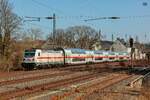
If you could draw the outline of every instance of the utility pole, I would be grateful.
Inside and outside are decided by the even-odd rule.
[[[54,13],[53,16],[53,40],[54,38],[53,43],[54,41],[53,47],[55,44],[55,40],[56,28],[56,17]]]
[[[125,34],[125,40],[126,44],[128,40],[127,38],[127,34]]]
[[[53,17],[44,17],[47,19],[52,19],[53,21],[53,35],[52,33],[53,41],[53,49],[54,47],[56,44],[55,45],[55,40],[56,28],[56,16],[54,12]]]
[[[131,68],[133,68],[133,56],[134,50],[133,45],[134,41],[133,38],[130,38],[129,42],[130,42],[131,54]]]
[[[29,19],[28,20],[24,20],[24,22],[29,21],[39,21],[44,18],[44,19],[48,19],[53,20],[53,31],[52,35],[53,39],[53,48],[55,44],[56,46],[55,42],[55,38],[56,28],[56,16],[54,12],[53,16],[43,17],[25,17]]]
[[[98,33],[99,37],[99,39],[100,41],[102,37],[100,36],[102,36],[101,32],[101,28]]]

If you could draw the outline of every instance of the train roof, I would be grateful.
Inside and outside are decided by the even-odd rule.
[[[93,52],[96,54],[99,53],[103,53],[108,51],[101,50],[97,50]]]
[[[86,49],[74,48],[65,48],[65,50],[84,50]]]
[[[35,52],[37,50],[35,49],[27,49],[23,52]]]
[[[127,52],[116,52],[119,53],[129,53]]]
[[[68,48],[64,50],[69,50],[73,53],[84,53],[85,55],[86,51],[85,49],[75,48]]]

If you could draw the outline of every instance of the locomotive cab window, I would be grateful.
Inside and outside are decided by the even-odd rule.
[[[35,56],[35,52],[25,52],[24,57],[34,57]]]
[[[40,56],[40,52],[39,51],[38,56]]]

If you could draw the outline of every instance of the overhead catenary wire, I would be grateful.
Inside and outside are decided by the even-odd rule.
[[[54,13],[59,13],[64,14],[64,12],[62,12],[62,11],[55,8],[46,4],[36,0],[30,0],[33,2],[38,5],[43,7],[47,9],[51,9],[51,12]]]
[[[110,19],[141,19],[139,18],[143,19],[146,18],[150,18],[150,15],[146,15],[132,16],[110,16],[106,17],[100,16],[86,16],[81,15],[77,16],[56,16],[57,19],[72,20],[80,20],[85,21],[89,19],[92,20],[97,20]]]
[[[82,15],[76,16],[58,16],[57,14],[56,18],[59,19],[74,20],[85,20],[83,21],[89,20],[85,18],[88,18],[94,20],[94,19],[97,20],[102,19],[106,19],[109,17],[105,18],[107,17],[97,16],[86,16]],[[65,13],[60,10],[46,4],[42,2],[35,0],[33,0],[31,1],[38,5],[47,8],[45,9],[50,9],[54,12],[56,13],[60,13],[64,15],[64,14]],[[146,15],[142,16],[133,16],[119,17],[122,19],[130,19],[143,18],[150,17],[150,15]]]
[[[50,28],[49,27],[38,24],[33,23],[29,22],[25,24],[27,24],[34,25],[32,26],[40,27],[41,29],[41,27],[47,30],[48,32]]]
[[[84,20],[85,22],[90,21],[98,20],[109,19],[113,20],[120,19],[133,19],[146,18],[150,18],[150,15],[145,15],[141,16],[130,16],[122,17],[118,16],[106,17],[98,17],[86,19]]]
[[[80,3],[79,7],[82,10],[83,8],[88,7],[90,2],[90,6],[91,6],[91,1],[93,2],[92,0],[83,0],[83,2],[85,2],[85,3]],[[86,1],[86,2],[85,1]]]
[[[92,23],[87,23],[88,22],[88,20],[85,20],[85,18],[89,18],[90,20],[102,20],[102,19],[118,19],[119,21],[120,19],[137,19],[137,18],[139,19],[139,18],[150,18],[150,15],[144,15],[144,16],[127,16],[127,17],[96,17],[96,16],[56,16],[56,19],[60,19],[60,20],[63,19],[63,20],[79,20],[79,21],[83,21],[86,22],[87,24],[90,24],[90,27],[91,25],[96,27],[99,27],[95,24],[94,25]],[[44,19],[48,17],[29,17],[29,16],[25,16],[24,18],[27,18],[27,20],[24,20],[25,23],[26,21],[40,21],[41,19]],[[94,17],[96,17],[95,19],[94,19]],[[93,19],[90,19],[90,18],[93,18]],[[48,26],[47,29],[48,29]],[[96,26],[95,25],[96,25]]]
[[[83,21],[94,20],[102,20],[106,19],[104,20],[109,19],[139,19],[150,18],[150,15],[145,15],[141,16],[143,15],[139,16],[124,16],[126,17],[122,16],[121,17],[119,16],[106,17],[98,16],[86,16],[80,15],[82,16],[56,16],[56,19],[70,20],[79,20]],[[26,16],[23,18],[31,18],[35,19],[40,18],[40,19],[44,19],[47,17],[30,17]]]

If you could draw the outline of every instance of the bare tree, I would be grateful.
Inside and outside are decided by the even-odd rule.
[[[56,31],[56,35],[55,40],[56,44],[58,44],[60,46],[64,46],[65,44],[65,31],[62,29],[57,29]]]
[[[0,32],[0,57],[2,53],[2,34]]]
[[[66,31],[66,33],[73,35],[71,37],[72,42],[75,44],[75,47],[80,48],[91,49],[92,45],[96,42],[100,40],[100,37],[98,32],[94,29],[88,26],[76,26],[72,27],[69,27]]]
[[[101,36],[99,32],[98,32],[94,29],[88,26],[73,26],[75,27],[70,27],[65,30],[61,29],[57,30],[55,36],[56,36],[55,38],[55,42],[57,46],[60,46],[74,48],[80,48],[91,49],[93,44],[99,41],[100,41],[101,37],[99,36]],[[48,42],[49,42],[53,41],[53,37],[51,35],[48,40]]]
[[[12,37],[13,39],[17,41],[22,40],[22,41],[27,40],[25,39],[29,37],[29,36],[27,31],[25,30],[20,30],[16,32],[15,32]]]
[[[0,32],[2,36],[2,47],[0,48],[2,52],[2,55],[7,58],[9,58],[9,54],[10,48],[9,48],[11,44],[11,36],[18,28],[18,27],[20,24],[21,19],[14,13],[13,13],[11,4],[10,4],[8,0],[0,0]]]
[[[31,38],[33,40],[42,40],[43,38],[44,32],[41,32],[43,31],[39,28],[32,28],[28,30],[28,34]]]
[[[43,38],[44,32],[39,28],[29,28],[31,29],[24,30],[20,30],[14,33],[12,37],[12,38],[16,40],[29,41],[42,40]]]
[[[48,34],[47,43],[46,41],[45,46],[44,44],[42,48],[46,48],[49,49],[47,48],[60,47],[65,47],[66,45],[66,37],[65,39],[66,35],[65,30],[63,29],[57,29],[55,33],[55,38],[54,40],[52,32],[49,36]]]

